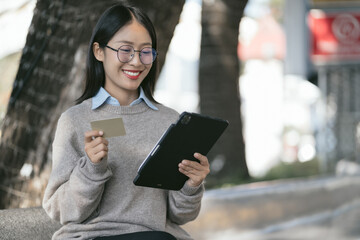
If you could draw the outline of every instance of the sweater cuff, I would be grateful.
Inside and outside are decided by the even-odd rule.
[[[187,184],[187,182],[186,182],[183,187],[180,191],[184,194],[188,196],[194,195],[204,191],[204,183],[202,183],[198,186],[196,187],[192,187]]]
[[[102,160],[98,163],[94,163],[86,156],[81,159],[80,164],[80,171],[86,176],[90,179],[95,180],[102,180],[105,178],[107,178],[112,175],[112,171],[108,168],[107,157]]]

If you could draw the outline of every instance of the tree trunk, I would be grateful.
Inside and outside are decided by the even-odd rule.
[[[202,10],[202,30],[200,59],[199,80],[200,102],[200,109],[203,114],[219,117],[228,120],[230,124],[224,134],[215,145],[208,155],[209,160],[211,164],[211,173],[207,180],[207,186],[215,186],[226,182],[248,178],[249,175],[245,158],[245,149],[242,131],[242,122],[240,114],[240,103],[238,82],[239,76],[239,61],[237,56],[237,52],[239,25],[247,0],[204,0]]]
[[[75,99],[79,97],[82,91],[87,46],[93,28],[101,13],[110,6],[120,1],[109,0],[103,1],[77,0],[70,1],[58,0],[38,0],[23,52],[18,72],[15,80],[10,102],[3,124],[0,148],[0,209],[7,208],[37,206],[41,205],[43,191],[46,186],[51,167],[51,146],[58,118],[62,112],[74,103]],[[147,11],[157,30],[159,42],[159,65],[162,66],[165,59],[165,55],[181,12],[185,0],[160,0],[148,1],[132,0],[131,2]]]

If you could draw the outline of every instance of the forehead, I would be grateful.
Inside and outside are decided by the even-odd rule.
[[[151,45],[152,41],[150,35],[147,29],[141,24],[137,21],[136,20],[132,20],[132,21],[125,25],[116,32],[116,33],[110,41],[111,42],[124,42],[124,41],[128,42],[132,42],[135,44],[139,44],[150,43]]]

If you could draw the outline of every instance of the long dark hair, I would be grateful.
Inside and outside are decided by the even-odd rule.
[[[118,4],[109,8],[102,14],[93,31],[89,45],[86,67],[86,79],[84,92],[81,97],[76,100],[76,105],[87,99],[96,95],[100,87],[104,87],[105,81],[105,74],[102,62],[98,61],[95,57],[93,51],[93,46],[94,42],[99,43],[100,47],[104,47],[116,33],[120,29],[135,18],[138,22],[144,26],[148,31],[152,41],[152,48],[157,49],[157,41],[155,29],[152,23],[146,14],[139,9],[135,7],[126,6],[122,4]],[[147,98],[154,102],[156,102],[153,97],[154,88],[157,76],[157,58],[153,63],[151,68],[148,74],[142,82],[141,85]]]

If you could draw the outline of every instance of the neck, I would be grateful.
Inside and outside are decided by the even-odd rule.
[[[126,91],[128,90],[121,91],[117,91],[115,92],[105,88],[108,93],[113,97],[117,99],[121,106],[127,106],[129,105],[135,100],[139,97],[139,90],[137,89],[133,91]]]

